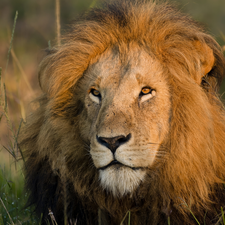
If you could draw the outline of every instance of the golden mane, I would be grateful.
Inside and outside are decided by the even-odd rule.
[[[105,3],[105,7],[93,9],[75,22],[70,31],[64,38],[64,44],[52,50],[43,60],[39,69],[39,79],[43,94],[39,99],[40,107],[29,117],[21,135],[20,146],[26,150],[24,154],[26,159],[25,167],[27,184],[27,188],[31,191],[30,204],[35,204],[37,214],[47,218],[48,208],[52,210],[59,224],[63,224],[64,207],[66,210],[68,219],[79,224],[97,224],[98,212],[102,215],[102,224],[116,224],[123,219],[127,211],[131,210],[132,224],[165,224],[166,217],[170,215],[172,224],[194,224],[194,220],[189,211],[191,209],[199,221],[203,222],[205,213],[206,224],[211,224],[215,214],[211,210],[216,207],[224,206],[225,194],[223,187],[225,176],[225,112],[222,104],[217,94],[219,86],[225,74],[225,61],[219,46],[213,38],[209,35],[195,22],[166,3],[160,4],[150,1],[132,1],[124,0]],[[116,198],[99,187],[97,171],[92,165],[91,157],[85,154],[89,143],[82,138],[85,132],[77,126],[77,118],[82,113],[83,103],[77,100],[77,83],[91,64],[97,62],[99,57],[108,49],[118,46],[120,52],[126,54],[128,45],[134,43],[152,53],[157,60],[161,63],[169,75],[172,109],[169,135],[162,147],[167,153],[163,162],[148,171],[149,178],[140,186],[140,190],[131,197]],[[210,54],[214,55],[214,60],[210,59]]]

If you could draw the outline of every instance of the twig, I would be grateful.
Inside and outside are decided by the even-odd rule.
[[[0,196],[0,200],[2,204],[8,215],[10,220],[12,221],[10,222],[14,225],[14,223],[7,209],[4,204],[4,202],[3,202],[1,197]]]
[[[13,49],[11,50],[11,54],[13,58],[13,59],[18,67],[19,70],[22,75],[25,82],[28,88],[33,95],[33,90],[30,84],[24,71],[15,53]]]
[[[56,15],[56,19],[57,33],[57,41],[59,47],[61,44],[61,35],[60,31],[61,33],[60,29],[61,31],[60,22],[60,0],[56,0],[56,12],[55,10]]]
[[[49,210],[49,214],[48,215],[50,216],[52,224],[55,225],[57,225],[57,223],[54,216],[53,211],[52,213],[51,209],[47,209]]]

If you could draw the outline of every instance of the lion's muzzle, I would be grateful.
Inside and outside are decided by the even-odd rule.
[[[109,149],[110,149],[113,154],[115,154],[117,148],[129,141],[131,137],[131,134],[126,135],[128,136],[121,135],[114,137],[110,138],[104,137],[100,137],[96,136],[98,143],[101,143],[99,144],[103,145]]]

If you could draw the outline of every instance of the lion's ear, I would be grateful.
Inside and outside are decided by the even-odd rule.
[[[212,69],[214,65],[215,61],[215,59],[213,51],[206,43],[202,43],[199,41],[195,41],[194,44],[195,47],[199,53],[201,66],[201,70],[202,78],[209,73]]]

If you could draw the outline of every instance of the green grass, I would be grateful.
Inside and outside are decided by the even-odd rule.
[[[7,164],[1,163],[0,170],[0,224],[39,224],[33,217],[31,213],[31,209],[29,207],[25,209],[25,205],[27,200],[27,194],[24,190],[24,179],[23,174],[21,169],[22,165],[22,162],[15,162],[17,163]]]

